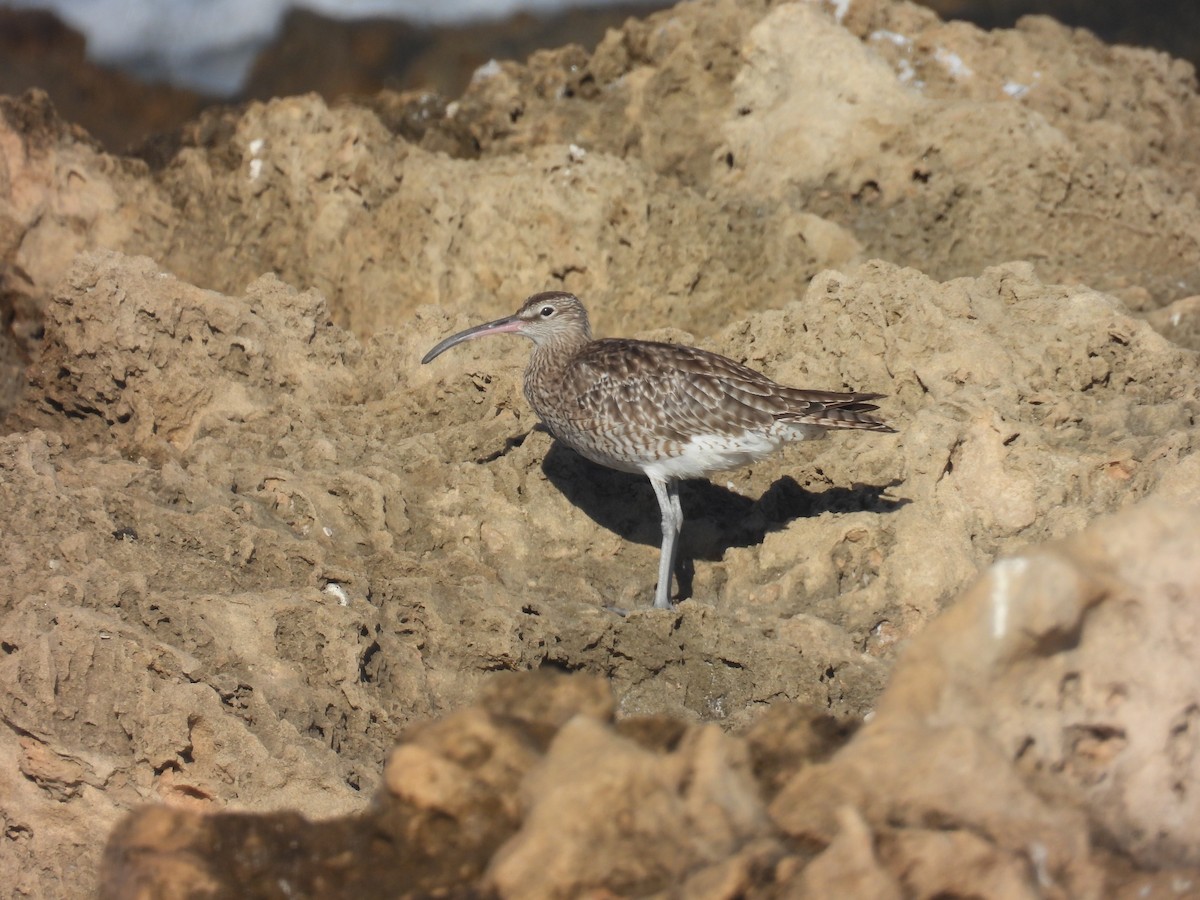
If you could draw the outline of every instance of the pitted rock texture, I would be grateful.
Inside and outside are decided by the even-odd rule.
[[[1155,499],[1100,521],[1078,536],[1003,558],[906,648],[871,720],[851,735],[821,713],[781,704],[743,735],[663,717],[615,721],[604,683],[575,676],[526,675],[490,681],[477,706],[409,731],[388,760],[385,785],[367,814],[315,824],[276,814],[255,817],[150,809],[122,822],[107,849],[101,897],[119,897],[134,884],[160,896],[270,896],[282,880],[305,896],[414,896],[436,889],[478,896],[564,898],[601,890],[617,896],[726,897],[945,896],[1088,898],[1180,895],[1197,875],[1198,818],[1188,796],[1200,777],[1200,744],[1196,732],[1196,562],[1187,550],[1200,536],[1200,505]],[[281,831],[304,850],[262,853]],[[1196,492],[1200,467],[1191,464],[1186,475]],[[364,868],[376,874],[370,887],[361,884]]]
[[[410,142],[393,134],[372,108],[299,97],[211,113],[186,128],[161,166],[106,155],[37,96],[0,100],[0,366],[7,385],[0,436],[0,563],[11,587],[0,599],[0,728],[6,848],[0,868],[17,896],[76,896],[95,889],[107,830],[144,802],[173,805],[122,826],[106,877],[139,879],[135,857],[207,843],[180,858],[197,879],[248,876],[255,854],[221,869],[269,811],[272,848],[296,836],[321,859],[389,796],[408,810],[383,828],[418,847],[407,890],[645,894],[1111,896],[1187,882],[1195,860],[1189,597],[1194,523],[1200,369],[1194,347],[1196,81],[1186,67],[1150,52],[1111,48],[1042,20],[987,34],[899,3],[855,3],[841,24],[816,5],[710,2],[626,23],[589,56],[574,48],[490,70]],[[695,342],[799,387],[879,391],[896,435],[832,435],[742,471],[684,485],[683,602],[667,615],[649,611],[659,540],[658,509],[646,480],[590,466],[539,429],[519,390],[526,345],[503,337],[464,345],[422,367],[421,354],[451,331],[513,311],[526,294],[552,287],[579,292],[599,333]],[[496,710],[495,673],[531,669],[602,678],[605,697],[580,703],[517,690]],[[604,785],[572,780],[591,741],[612,751],[586,767],[654,803],[604,819]],[[570,839],[573,865],[541,866],[548,835]],[[432,736],[461,727],[489,734],[450,753]],[[583,847],[611,853],[611,884]],[[470,850],[448,863],[447,846],[464,833]]]

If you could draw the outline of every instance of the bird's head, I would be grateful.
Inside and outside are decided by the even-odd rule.
[[[587,313],[579,299],[570,293],[553,291],[535,294],[528,298],[515,314],[464,330],[441,341],[422,358],[422,363],[428,363],[448,349],[462,342],[487,335],[511,333],[527,337],[539,346],[561,341],[570,342],[580,340],[585,342],[591,339],[591,331]]]

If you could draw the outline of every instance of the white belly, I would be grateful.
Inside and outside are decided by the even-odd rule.
[[[759,461],[777,451],[786,442],[823,437],[824,430],[818,427],[779,424],[769,432],[747,431],[739,435],[699,435],[690,439],[678,452],[645,465],[641,468],[648,476],[666,479],[705,477],[711,473],[734,469]]]

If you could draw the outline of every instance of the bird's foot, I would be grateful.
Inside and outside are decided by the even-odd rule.
[[[668,596],[656,596],[652,609],[665,610],[669,611],[676,609],[676,604],[671,601]]]

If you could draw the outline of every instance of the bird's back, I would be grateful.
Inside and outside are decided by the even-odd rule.
[[[824,429],[841,428],[893,431],[868,413],[878,408],[870,402],[881,395],[802,390],[781,385],[755,371],[728,358],[693,347],[627,339],[593,340],[567,354],[554,355],[553,348],[535,350],[526,373],[525,392],[533,408],[557,437],[589,459],[617,469],[660,474],[664,477],[694,477],[751,463],[777,449],[783,442],[819,436]]]

